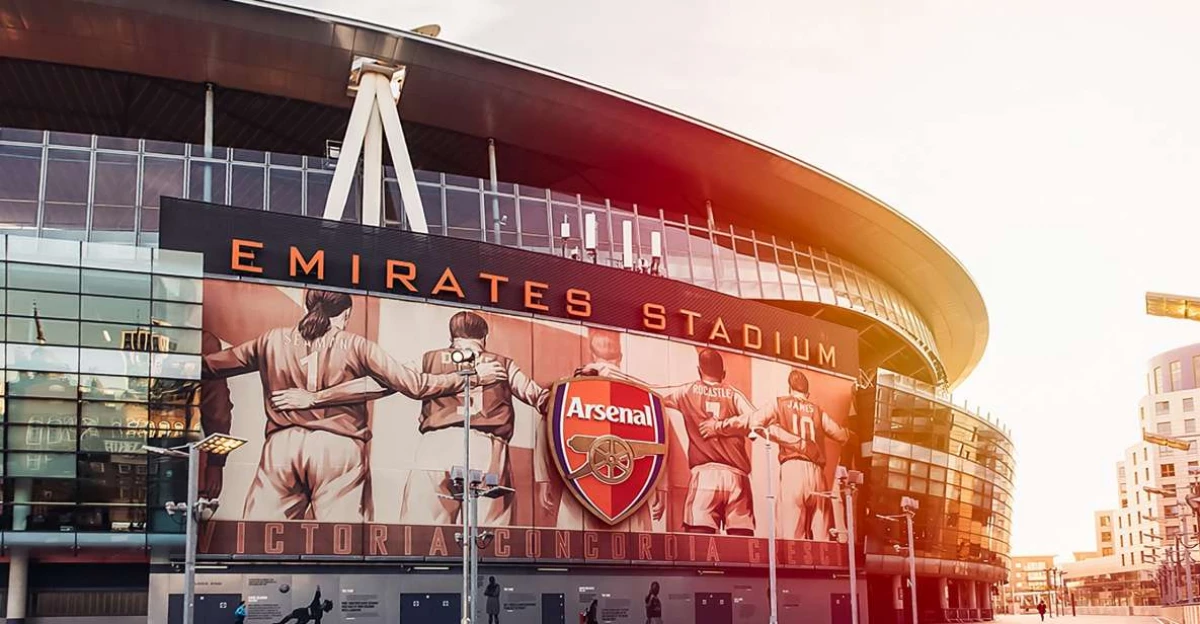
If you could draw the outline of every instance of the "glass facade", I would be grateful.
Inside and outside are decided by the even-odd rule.
[[[813,302],[855,310],[875,319],[904,336],[922,351],[940,382],[946,378],[929,326],[907,299],[867,271],[820,248],[728,224],[697,222],[694,218],[654,208],[536,188],[445,173],[417,171],[418,187],[431,233],[494,243],[622,267],[627,238],[633,253],[632,267],[740,297]],[[47,238],[156,246],[160,197],[178,197],[280,212],[321,215],[333,177],[333,163],[323,158],[215,147],[210,158],[204,157],[202,147],[156,141],[0,128],[0,233],[36,235]],[[407,227],[398,190],[389,167],[384,195],[386,226]],[[595,253],[582,249],[581,236],[585,222],[596,222],[597,242]],[[362,188],[354,187],[348,204],[353,206]],[[347,219],[357,220],[357,214],[347,210]]]
[[[181,524],[147,509],[162,509],[160,498],[172,493],[171,473],[184,467],[146,454],[143,445],[173,446],[199,430],[199,393],[202,288],[200,255],[128,246],[4,235],[0,266],[4,353],[0,354],[4,379],[0,413],[4,437],[0,452],[4,499],[2,530],[17,532],[102,532],[111,533],[178,532]]]
[[[930,386],[881,370],[875,387],[860,392],[858,399],[859,414],[874,414],[874,433],[871,448],[869,478],[865,488],[867,553],[894,555],[893,545],[905,545],[908,537],[901,525],[877,518],[876,514],[898,514],[901,497],[908,496],[921,501],[914,522],[914,542],[918,557],[1009,567],[1014,466],[1012,442],[996,424],[952,404]]]

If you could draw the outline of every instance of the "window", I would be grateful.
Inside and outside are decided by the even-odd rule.
[[[1163,372],[1161,367],[1155,367],[1153,370],[1153,394],[1161,394],[1163,387]]]
[[[1182,402],[1182,411],[1189,413],[1194,411],[1194,398],[1184,398]]]
[[[1171,422],[1159,422],[1156,427],[1156,430],[1159,435],[1170,436],[1172,433]]]
[[[1172,462],[1167,464],[1162,464],[1160,467],[1160,476],[1165,478],[1168,477],[1173,477],[1176,475],[1175,466]]]
[[[1183,389],[1181,361],[1174,361],[1169,363],[1170,384],[1170,391],[1177,391]]]
[[[1110,525],[1109,517],[1103,515],[1100,519],[1100,526],[1105,527],[1106,527]]]
[[[1109,532],[1103,532],[1101,535],[1101,541],[1104,542],[1110,542],[1111,540],[1111,533]]]
[[[1160,416],[1165,415],[1169,413],[1169,401],[1159,401],[1155,403],[1155,414]]]
[[[1124,535],[1120,535],[1119,537],[1119,541],[1120,547],[1124,548],[1125,544]]]

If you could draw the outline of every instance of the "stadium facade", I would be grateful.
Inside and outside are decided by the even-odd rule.
[[[568,622],[595,603],[599,622],[643,622],[650,586],[657,583],[664,623],[767,622],[769,491],[776,491],[780,620],[850,622],[850,582],[868,620],[987,621],[1008,569],[1014,448],[997,421],[954,404],[949,393],[979,362],[989,333],[983,300],[965,269],[936,240],[882,202],[794,158],[690,118],[569,77],[415,33],[260,2],[104,0],[48,0],[0,7],[0,228],[2,232],[4,415],[2,540],[8,621],[176,622],[181,620],[183,527],[165,505],[186,497],[185,463],[145,452],[221,432],[249,441],[232,455],[203,459],[199,492],[222,503],[200,526],[197,621],[225,621],[244,599],[251,624],[280,622],[292,613],[326,622],[460,621],[460,550],[454,528],[462,514],[446,476],[469,444],[472,468],[494,475],[505,493],[477,505],[490,539],[481,552],[480,577],[497,579],[495,604],[505,621]],[[856,498],[858,578],[851,580],[839,466],[867,474]],[[895,521],[904,496],[920,501],[914,527],[917,603],[908,598],[907,530]],[[450,350],[478,353],[480,374],[468,408]],[[644,402],[612,407],[629,388],[645,389]],[[485,622],[490,601],[481,599],[474,618]]]

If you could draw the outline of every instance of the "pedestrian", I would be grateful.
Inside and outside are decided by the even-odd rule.
[[[649,592],[645,599],[646,624],[662,624],[662,605],[659,596],[660,587],[658,582],[656,581],[651,583]]]
[[[591,603],[586,613],[585,620],[585,624],[599,624],[598,617],[598,600],[594,599]]]
[[[1041,621],[1045,621],[1046,611],[1047,613],[1047,607],[1044,601],[1038,603],[1037,610],[1041,619]]]
[[[484,594],[486,598],[486,611],[488,618],[488,624],[499,624],[500,600],[500,587],[494,576],[490,576]]]
[[[247,613],[246,606],[244,601],[240,601],[237,607],[234,612],[234,624],[244,624],[246,617]]]

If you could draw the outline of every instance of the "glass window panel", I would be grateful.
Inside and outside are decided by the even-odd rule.
[[[716,279],[713,261],[713,251],[711,242],[708,238],[706,232],[697,228],[690,228],[691,235],[690,239],[693,274],[693,283],[699,286],[710,289],[716,289]]]
[[[7,317],[7,339],[12,342],[70,346],[77,345],[79,341],[79,324],[73,321],[20,317]]]
[[[79,317],[84,320],[126,323],[133,325],[150,325],[151,302],[145,300],[125,299],[91,296],[83,296],[82,301],[82,309]]]
[[[29,425],[19,425],[9,424],[7,433],[8,441],[8,449],[22,451],[59,451],[72,452],[76,450],[75,433],[77,429],[73,426],[52,426],[39,424]]]
[[[613,266],[613,258],[607,213],[602,206],[597,207],[594,205],[590,210],[586,205],[583,210],[585,219],[584,226],[586,227],[589,214],[594,221],[595,225],[595,242],[596,246],[594,259],[596,263],[606,266]],[[587,259],[591,260],[593,256],[589,254]]]
[[[163,249],[153,249],[153,269],[154,273],[188,277],[203,277],[203,254],[198,253]]]
[[[149,299],[151,292],[151,275],[144,273],[138,273],[92,270],[84,270],[82,274],[82,284],[81,291],[86,294]]]
[[[76,295],[9,290],[7,300],[7,310],[9,314],[32,316],[35,309],[41,317],[74,319],[79,317],[80,309],[80,297]]]
[[[147,430],[143,428],[113,428],[85,427],[79,431],[79,445],[80,451],[87,452],[112,453],[135,453],[144,452],[143,447],[147,441]]]
[[[80,272],[78,268],[70,267],[14,263],[10,262],[8,266],[8,284],[10,288],[77,293],[80,287]]]
[[[332,182],[332,171],[315,170],[310,168],[307,172],[306,189],[306,211],[308,216],[322,216],[324,212],[326,203]]]
[[[264,177],[264,171],[263,167],[234,165],[231,168],[231,180],[230,205],[252,209],[263,209]]]
[[[168,327],[154,327],[154,334],[164,337],[166,341],[167,350],[172,353],[191,354],[200,354],[202,350],[202,332],[199,330]]]
[[[152,353],[151,358],[151,366],[152,376],[159,378],[165,378],[195,380],[199,380],[201,372],[201,359],[199,355],[195,355],[167,353]]]
[[[10,453],[6,455],[7,466],[6,477],[55,477],[69,479],[75,477],[76,465],[76,455],[72,453]]]
[[[81,257],[81,243],[77,241],[59,240],[15,236],[7,238],[7,260],[14,262],[22,262],[34,264],[68,266],[79,266]]]
[[[109,376],[89,374],[80,376],[79,390],[81,398],[88,399],[132,401],[146,401],[149,397],[149,382],[147,378],[116,376]]]
[[[87,223],[87,207],[90,163],[90,155],[87,151],[60,150],[50,149],[47,162],[45,193],[46,202],[43,223],[43,235],[52,238],[66,238],[74,240],[83,240]]]
[[[147,467],[146,456],[132,453],[115,455],[106,452],[92,455],[81,455],[79,459],[78,476],[79,500],[86,503],[125,504],[145,503]]]
[[[273,166],[270,170],[269,191],[270,191],[268,211],[295,214],[302,214],[302,195],[304,191],[302,183],[302,172],[297,169],[286,169]]]
[[[779,265],[783,290],[782,291],[783,298],[789,300],[800,300],[802,296],[800,286],[800,280],[794,262],[795,258],[793,252],[789,249],[778,249]]]
[[[755,250],[752,242],[735,238],[734,242],[737,259],[738,280],[741,285],[741,296],[751,298],[762,298],[762,292],[758,270]]]
[[[41,165],[41,148],[0,145],[0,230],[20,231],[36,229]]]
[[[445,174],[445,181],[447,186],[451,186],[474,190],[478,190],[480,187],[481,179],[472,177],[453,174]]]
[[[79,352],[79,372],[107,375],[140,376],[149,376],[150,364],[150,359],[146,354],[121,351],[81,348]]]
[[[443,217],[442,194],[441,187],[424,184],[419,184],[418,189],[426,219],[428,229],[430,234],[445,234],[445,226]]]
[[[485,197],[485,208],[486,220],[490,225],[485,237],[488,241],[511,247],[517,247],[517,229],[515,200],[510,196],[487,193]],[[496,232],[499,228],[500,236],[499,241],[496,240]]]
[[[821,302],[829,303],[831,304],[837,302],[834,292],[833,284],[830,279],[830,268],[828,262],[822,258],[817,258],[812,258],[819,297]]]
[[[664,249],[666,257],[666,275],[674,279],[685,281],[690,281],[692,277],[690,266],[689,237],[687,233],[681,225],[667,224],[665,234]]]
[[[186,148],[186,144],[173,142],[147,139],[144,143],[145,151],[151,153],[173,155],[184,155]]]
[[[451,189],[447,189],[446,194],[447,226],[447,235],[454,237],[475,240],[481,240],[481,197],[480,192]]]
[[[726,294],[738,296],[740,292],[737,276],[736,258],[734,252],[732,239],[728,234],[714,233],[713,237],[714,249],[716,253],[716,260],[715,271],[717,282],[717,290]]]
[[[578,258],[582,256],[582,226],[579,221],[577,206],[573,204],[565,204],[556,202],[551,204],[552,230],[552,238],[555,248],[561,256]],[[563,236],[565,228],[567,236]]]
[[[77,393],[77,380],[75,375],[56,373],[44,373],[29,371],[17,371],[11,370],[6,372],[6,394],[10,397],[39,397],[68,399],[75,400]]]
[[[80,326],[80,333],[79,344],[84,347],[95,348],[134,350],[149,350],[149,330],[144,327],[139,327],[123,323],[101,322],[83,322]],[[145,338],[139,341],[139,331]]]
[[[69,400],[38,398],[14,398],[7,398],[6,417],[10,423],[48,425],[74,427],[77,423],[78,402],[73,398]]]
[[[198,329],[202,327],[202,306],[190,304],[155,301],[152,305],[152,313],[154,320],[170,326]]]
[[[137,183],[137,156],[130,154],[116,154],[99,152],[96,156],[96,164],[93,197],[92,240],[99,240],[119,242],[132,241],[134,231]]]
[[[780,284],[781,280],[776,262],[774,247],[761,241],[757,245],[757,256],[759,263],[759,271],[762,281],[763,297],[769,299],[779,299],[783,297]]]
[[[143,169],[140,232],[157,232],[159,225],[159,211],[162,197],[184,197],[184,160],[152,158],[146,157],[143,163]],[[224,167],[218,166],[213,168],[212,198],[214,202],[224,203]],[[191,175],[191,182],[193,189],[202,187],[202,175],[193,161]],[[194,199],[203,199],[202,192],[194,192],[187,196]]]
[[[124,245],[84,243],[82,247],[81,265],[87,268],[104,269],[112,271],[129,272],[150,272],[155,249]]]
[[[635,226],[632,212],[628,212],[619,209],[614,206],[610,215],[612,227],[612,246],[614,262],[614,266],[625,267],[626,228],[628,228],[628,241],[630,245],[632,254],[629,260],[629,268],[636,268],[638,264],[638,253],[635,237]]]
[[[908,479],[906,475],[895,473],[888,473],[887,484],[887,488],[895,490],[907,490],[907,483]]]
[[[522,196],[519,203],[522,238],[522,243],[525,248],[545,252],[552,251],[546,202]],[[522,195],[527,190],[522,186]]]
[[[78,349],[74,347],[55,347],[38,345],[10,344],[6,345],[7,362],[9,367],[22,370],[56,372],[78,372]]]
[[[135,138],[123,137],[98,136],[96,139],[96,145],[98,149],[105,150],[116,150],[137,152],[139,148],[139,140]]]
[[[203,283],[201,279],[191,278],[181,278],[156,275],[153,279],[153,298],[159,300],[173,301],[193,303],[203,303]]]

